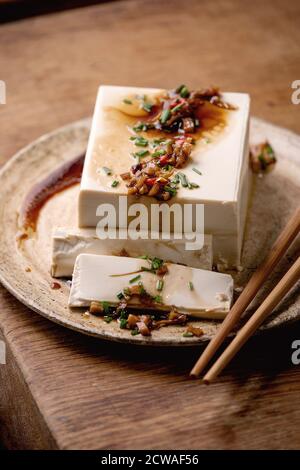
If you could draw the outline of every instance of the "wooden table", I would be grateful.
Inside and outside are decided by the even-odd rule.
[[[0,326],[7,348],[7,365],[0,365],[0,415],[1,437],[8,448],[52,448],[69,449],[122,448],[169,449],[200,448],[295,448],[300,446],[300,368],[291,364],[291,342],[300,338],[299,324],[252,340],[218,382],[208,387],[189,379],[187,373],[200,351],[136,348],[97,341],[53,324],[27,309],[1,287],[0,294]],[[219,84],[222,89],[249,92],[252,96],[252,113],[300,133],[300,107],[291,104],[291,82],[300,78],[299,59],[300,33],[299,27],[300,5],[297,0],[240,1],[236,0],[192,1],[171,0],[167,2],[155,1],[129,1],[117,2],[22,21],[0,26],[0,78],[7,83],[7,104],[0,107],[0,162],[4,163],[17,150],[45,132],[92,113],[97,86],[101,83],[171,87],[183,81],[191,86]]]

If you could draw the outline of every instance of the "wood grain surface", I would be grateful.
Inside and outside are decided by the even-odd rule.
[[[188,373],[200,351],[135,348],[97,341],[52,324],[26,308],[1,287],[0,292],[0,328],[7,347],[7,365],[0,365],[0,432],[5,445],[10,448],[111,449],[126,448],[167,449],[202,448],[300,448],[300,367],[291,364],[292,341],[300,338],[299,324],[252,339],[217,382],[207,387],[188,378]],[[252,114],[300,133],[300,107],[291,103],[291,82],[300,78],[299,56],[300,38],[300,6],[297,0],[274,0],[245,2],[241,0],[189,1],[184,4],[178,0],[145,2],[129,0],[85,8],[7,24],[0,27],[0,78],[7,84],[7,105],[0,105],[0,164],[4,163],[17,150],[45,132],[92,113],[97,86],[101,83],[171,87],[185,81],[191,86],[218,84],[222,89],[249,92],[252,97]]]

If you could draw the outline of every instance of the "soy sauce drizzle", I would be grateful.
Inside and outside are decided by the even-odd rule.
[[[35,232],[40,211],[46,202],[54,195],[76,184],[80,183],[83,169],[85,154],[83,154],[65,163],[55,170],[42,180],[33,186],[25,198],[20,211],[20,225],[25,233],[30,229]]]

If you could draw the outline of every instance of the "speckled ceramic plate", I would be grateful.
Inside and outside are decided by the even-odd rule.
[[[24,242],[22,250],[18,248],[16,240],[18,229],[18,212],[25,196],[33,185],[62,163],[78,155],[85,150],[91,120],[82,120],[42,137],[15,155],[1,171],[0,180],[0,279],[3,284],[16,298],[41,315],[66,327],[100,338],[128,343],[174,346],[195,345],[205,342],[215,334],[221,323],[214,321],[201,321],[193,322],[204,329],[205,335],[200,338],[186,338],[182,336],[185,327],[173,326],[154,331],[151,337],[133,336],[127,330],[121,330],[115,322],[107,324],[99,317],[91,316],[86,319],[79,310],[73,311],[67,307],[69,287],[65,281],[61,283],[61,289],[55,290],[51,289],[52,278],[49,273],[51,231],[54,226],[75,226],[78,186],[73,187],[57,195],[48,201],[40,213],[36,236]],[[251,204],[248,215],[243,255],[244,270],[235,275],[235,285],[239,287],[244,286],[248,278],[268,251],[272,243],[285,224],[300,200],[300,137],[288,131],[253,118],[251,124],[251,142],[258,142],[267,138],[275,149],[278,159],[275,170],[262,178],[255,178]],[[296,286],[278,307],[261,329],[272,328],[300,318],[300,288]],[[282,274],[290,265],[300,248],[299,238],[278,266],[250,309],[254,308]]]

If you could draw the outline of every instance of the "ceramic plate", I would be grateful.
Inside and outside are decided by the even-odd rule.
[[[202,327],[205,333],[201,338],[186,338],[182,336],[185,327],[173,326],[154,331],[151,337],[133,336],[126,330],[121,330],[116,322],[106,323],[100,318],[91,315],[86,319],[79,310],[70,310],[67,305],[69,287],[66,281],[61,282],[61,289],[55,290],[51,289],[52,279],[49,273],[50,261],[51,232],[54,226],[74,226],[76,222],[78,186],[73,187],[55,196],[46,203],[41,212],[35,237],[24,241],[22,249],[18,248],[16,239],[18,231],[18,213],[24,198],[32,186],[64,162],[75,157],[85,151],[91,121],[87,119],[66,126],[40,138],[14,156],[0,172],[0,279],[3,284],[16,298],[36,312],[53,321],[82,333],[105,339],[129,343],[172,346],[195,345],[207,342],[216,332],[220,324],[216,321],[196,321],[192,323]],[[254,181],[252,198],[248,214],[242,263],[245,268],[234,276],[236,286],[242,287],[268,251],[276,237],[285,224],[300,200],[300,137],[286,130],[276,127],[257,119],[251,119],[251,142],[258,142],[267,138],[274,148],[279,160],[274,171],[262,178],[256,177]],[[283,301],[261,329],[270,329],[300,318],[300,289],[296,286]],[[293,245],[271,276],[250,309],[254,308],[274,285],[299,252],[300,244],[298,239]]]

